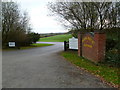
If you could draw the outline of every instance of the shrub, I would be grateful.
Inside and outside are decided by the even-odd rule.
[[[3,41],[3,47],[8,47],[8,42],[16,42],[17,44],[17,45],[21,46],[19,45],[24,45],[22,44],[26,41],[27,35],[23,32],[25,31],[19,30],[12,30],[14,31],[10,31],[6,34],[6,38],[5,39],[3,35],[2,43]]]
[[[107,39],[106,46],[106,62],[111,63],[113,65],[119,66],[120,64],[120,56],[119,53],[120,55],[119,49],[120,51],[120,43],[116,37],[116,40],[111,39],[113,38],[110,39],[111,38]]]
[[[114,48],[115,48],[115,47],[117,43],[118,42],[112,39],[107,39],[106,42],[106,51],[111,50]]]
[[[117,52],[116,52],[112,50],[113,51],[106,52],[106,62],[116,66],[119,66],[120,64],[120,56],[117,50]]]
[[[38,33],[29,33],[28,35],[29,41],[28,39],[29,43],[35,43],[39,40],[40,36]]]

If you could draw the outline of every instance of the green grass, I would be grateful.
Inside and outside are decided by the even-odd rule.
[[[36,44],[32,44],[29,46],[20,47],[20,50],[33,48],[39,47],[50,46],[55,44],[50,44],[38,43],[34,43]],[[3,50],[3,51],[16,50],[16,48],[6,48],[4,49]]]
[[[63,42],[67,40],[70,40],[68,39],[72,37],[72,35],[70,34],[66,34],[62,35],[58,35],[49,37],[42,38],[41,37],[39,41],[46,42]]]
[[[88,60],[78,56],[77,53],[78,52],[72,51],[66,51],[68,52],[63,52],[61,53],[62,55],[63,56],[69,61],[77,66],[78,66],[85,69],[90,72],[96,75],[97,76],[99,76],[108,82],[109,82],[116,86],[120,85],[120,78],[119,80],[118,75],[119,73],[120,75],[120,71],[118,74],[118,69],[117,67],[110,67],[107,65],[100,63],[96,65],[96,64]]]

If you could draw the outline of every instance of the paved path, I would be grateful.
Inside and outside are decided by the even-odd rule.
[[[59,52],[63,50],[63,43],[59,43],[59,42],[57,43],[53,43],[56,45],[51,46],[35,48],[26,50],[8,51],[4,51],[3,54],[3,88],[97,88],[101,87],[102,88],[109,87],[101,82],[101,81],[92,75],[77,68],[73,65],[64,59],[59,54]]]

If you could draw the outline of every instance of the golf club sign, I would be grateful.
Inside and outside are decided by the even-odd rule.
[[[78,36],[78,55],[88,59],[96,63],[99,62],[100,62],[104,61],[105,55],[105,50],[106,42],[105,44],[106,40],[106,36],[105,33],[99,32],[95,32],[93,33],[79,33]]]
[[[93,37],[86,36],[88,37],[84,37],[82,41],[84,47],[87,47],[92,48],[95,43],[95,41],[91,38]],[[84,44],[84,42],[85,42],[85,43]]]

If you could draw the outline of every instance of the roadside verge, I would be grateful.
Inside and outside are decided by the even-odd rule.
[[[65,52],[61,52],[61,55],[67,60],[79,68],[91,73],[92,74],[99,78],[100,78],[100,80],[104,82],[105,83],[106,83],[111,86],[117,88],[119,88],[120,82],[118,74],[119,73],[118,70],[120,68],[116,67],[110,67],[109,65],[101,63],[97,64],[94,63],[88,60],[78,56],[77,53],[77,51],[67,51]]]

